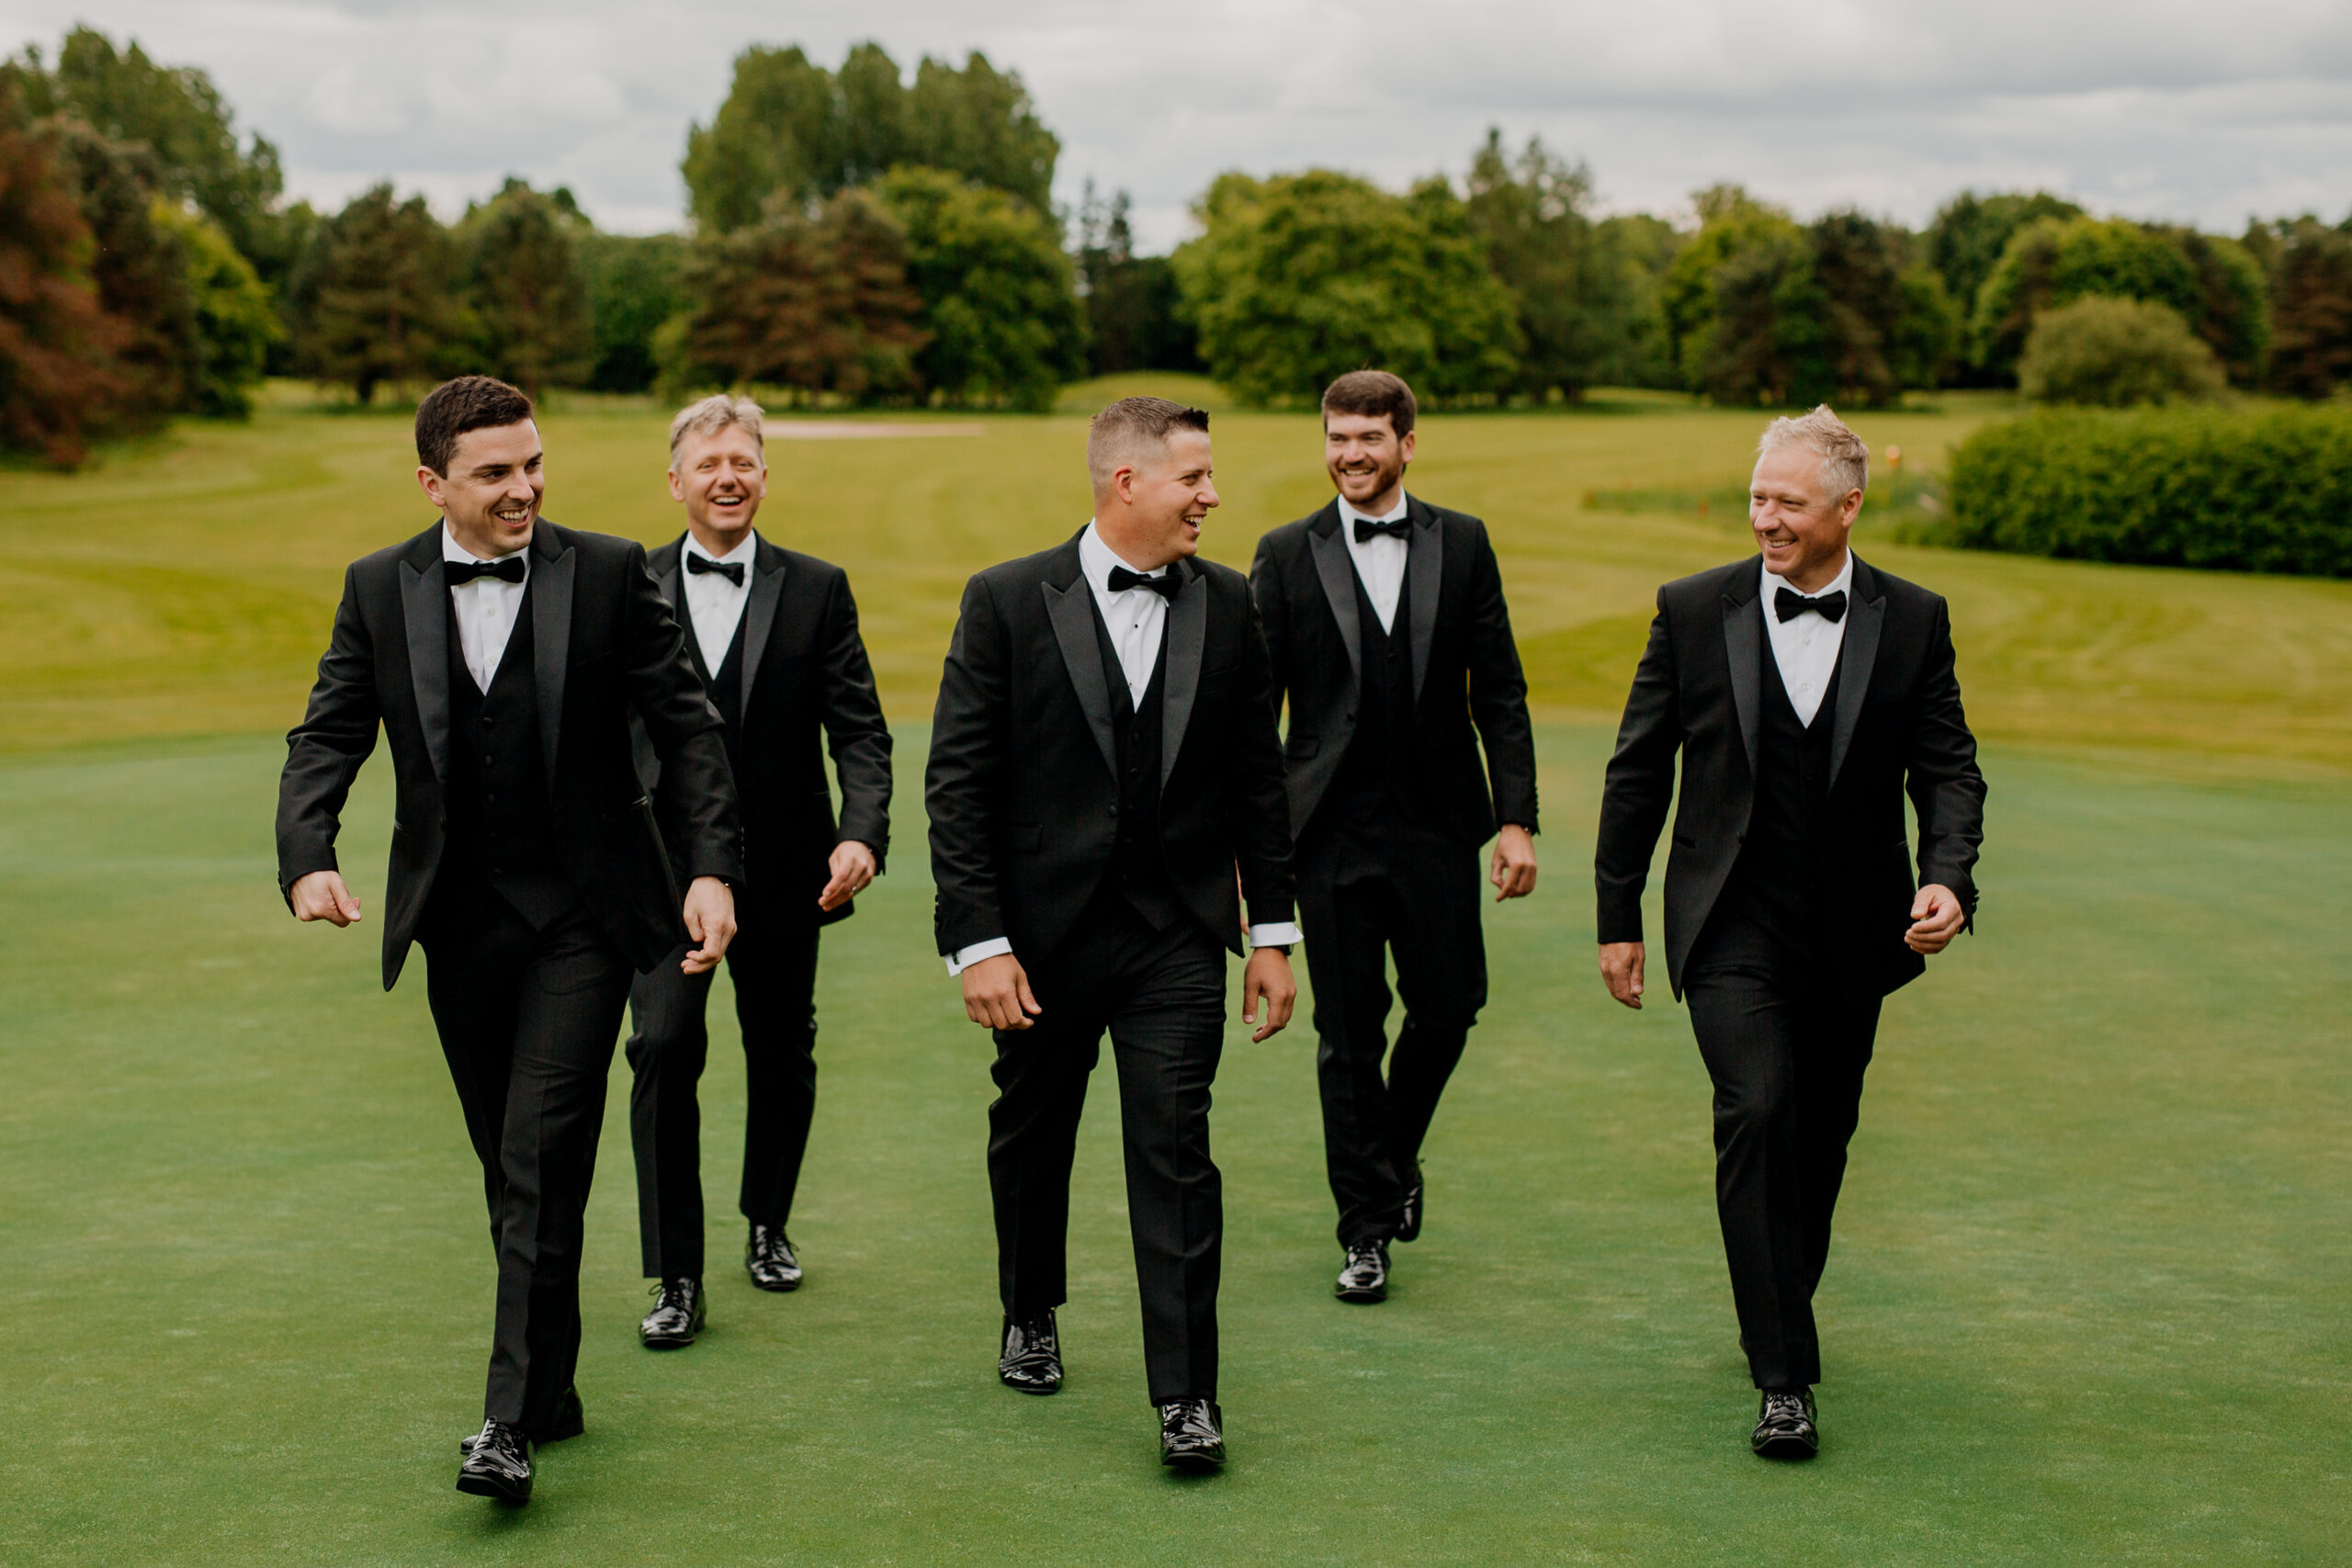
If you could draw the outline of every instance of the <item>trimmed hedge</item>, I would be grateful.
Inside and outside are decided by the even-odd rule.
[[[2352,577],[2352,410],[2324,407],[2263,410],[2052,411],[1979,429],[1954,452],[1950,469],[1951,541],[1967,547],[2117,562],[2335,577]]]

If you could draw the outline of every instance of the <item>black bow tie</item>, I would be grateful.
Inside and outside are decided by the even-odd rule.
[[[1382,535],[1401,538],[1408,538],[1411,519],[1403,516],[1385,521],[1358,516],[1353,523],[1354,537],[1357,543],[1363,543]]]
[[[507,582],[519,584],[525,581],[526,568],[524,557],[519,552],[496,561],[445,561],[445,573],[450,587],[459,586],[483,577],[493,577]]]
[[[744,563],[739,561],[722,562],[691,552],[685,552],[688,571],[690,575],[715,573],[724,576],[732,586],[741,588],[745,576]]]
[[[1784,586],[1778,589],[1775,599],[1775,608],[1778,619],[1784,623],[1810,609],[1832,625],[1841,621],[1848,608],[1848,595],[1844,591],[1834,592],[1816,597],[1808,597]]]
[[[1109,590],[1114,593],[1138,588],[1159,594],[1165,600],[1172,601],[1182,588],[1182,581],[1171,570],[1154,575],[1140,574],[1122,566],[1114,566],[1110,570],[1108,581]]]

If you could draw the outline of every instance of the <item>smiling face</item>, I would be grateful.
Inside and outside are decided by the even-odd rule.
[[[1800,444],[1772,451],[1758,461],[1750,485],[1750,522],[1767,570],[1804,592],[1815,592],[1835,580],[1845,560],[1850,531],[1864,497],[1860,489],[1834,495],[1825,479],[1822,454]]]
[[[535,422],[528,421],[468,431],[456,438],[446,476],[420,464],[416,477],[428,497],[441,512],[458,543],[479,558],[495,558],[513,554],[530,544],[544,493],[543,451]]]
[[[1396,434],[1392,416],[1329,412],[1324,415],[1326,466],[1337,491],[1357,511],[1377,517],[1393,509],[1399,498],[1402,477],[1414,454],[1415,432],[1408,431],[1400,438]]]
[[[667,476],[673,498],[684,503],[696,543],[716,556],[724,556],[742,542],[766,493],[767,471],[760,442],[747,429],[730,423],[711,434],[689,433],[682,437]]]
[[[1135,570],[1151,571],[1197,553],[1202,524],[1208,510],[1222,503],[1214,485],[1210,438],[1206,432],[1182,428],[1170,432],[1159,452],[1114,469],[1106,492],[1097,496],[1097,529],[1112,550]]]

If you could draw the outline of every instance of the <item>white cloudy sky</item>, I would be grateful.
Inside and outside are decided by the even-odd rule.
[[[330,205],[387,175],[452,213],[509,173],[571,186],[602,224],[639,231],[675,225],[684,204],[676,166],[689,122],[707,118],[725,93],[732,56],[749,42],[798,42],[830,64],[854,40],[876,37],[902,62],[978,48],[1022,74],[1063,145],[1057,196],[1074,202],[1084,178],[1134,193],[1146,241],[1162,246],[1182,236],[1186,204],[1216,172],[1335,164],[1393,182],[1461,165],[1489,123],[1587,158],[1610,209],[1670,211],[1699,186],[1733,179],[1806,213],[1846,203],[1920,222],[1954,189],[2047,186],[2100,209],[2236,231],[2250,214],[2352,209],[2352,5],[2344,0],[1819,0],[1794,6],[1728,0],[1194,0],[1183,5],[1109,6],[1099,0],[868,0],[861,6],[676,0],[0,0],[0,44],[49,46],[76,20],[141,39],[157,58],[205,66],[253,128],[281,146],[294,193]]]

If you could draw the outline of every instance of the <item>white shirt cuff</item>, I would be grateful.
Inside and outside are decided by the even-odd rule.
[[[965,968],[989,958],[1012,953],[1012,945],[1009,938],[1000,937],[970,944],[944,959],[948,976],[959,976]]]
[[[1292,945],[1299,943],[1303,939],[1299,927],[1294,922],[1275,922],[1250,926],[1248,930],[1247,938],[1248,945],[1253,949],[1269,946]]]

